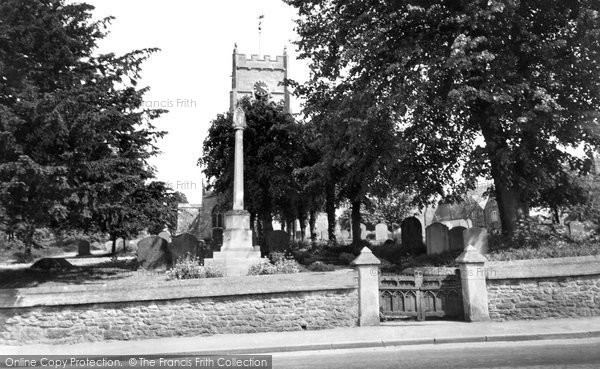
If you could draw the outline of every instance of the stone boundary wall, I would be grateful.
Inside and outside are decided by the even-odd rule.
[[[485,266],[488,300],[489,315],[492,320],[509,320],[600,316],[600,256],[577,257],[500,262],[486,262]]]
[[[35,288],[8,290],[0,290],[0,344],[15,345],[40,343],[48,344],[157,338],[163,337],[275,331],[310,330],[340,327],[349,327],[358,325],[358,290],[357,273],[351,269],[336,272],[225,278],[163,282],[148,290],[76,286],[61,288]]]

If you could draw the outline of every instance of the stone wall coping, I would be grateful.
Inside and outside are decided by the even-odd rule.
[[[538,259],[507,261],[494,261],[485,263],[486,275],[486,279],[514,279],[537,278],[560,277],[594,275],[600,275],[600,255],[592,255],[590,256],[584,256],[546,259]]]
[[[132,288],[122,284],[116,287],[111,287],[106,285],[80,286],[61,286],[8,289],[0,289],[0,310],[5,309],[40,306],[62,306],[141,301],[175,300],[192,298],[228,297],[232,296],[311,292],[338,290],[350,290],[358,288],[357,272],[351,268],[332,272],[322,272],[234,277],[202,279],[165,281],[156,283],[152,288],[143,290],[138,286]]]

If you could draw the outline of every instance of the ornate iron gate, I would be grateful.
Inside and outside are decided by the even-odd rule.
[[[380,306],[381,315],[383,319],[414,318],[418,320],[424,320],[428,317],[433,317],[459,319],[463,319],[463,309],[461,282],[459,273],[451,275],[425,275],[417,270],[413,275],[380,275],[379,280]]]

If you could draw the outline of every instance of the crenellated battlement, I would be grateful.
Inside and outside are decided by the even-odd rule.
[[[278,55],[274,57],[267,55],[262,56],[255,54],[248,55],[237,52],[237,44],[233,51],[232,58],[232,88],[230,98],[230,111],[233,111],[237,101],[243,97],[254,97],[254,87],[256,82],[260,81],[267,87],[269,98],[275,101],[282,100],[284,101],[288,111],[290,95],[287,87],[282,82],[287,78],[288,68],[288,57],[285,48],[283,55]]]
[[[270,55],[265,55],[261,58],[258,54],[251,54],[249,59],[246,54],[235,54],[236,67],[239,68],[262,69],[280,69],[285,70],[286,64],[285,56],[277,55],[274,60]]]

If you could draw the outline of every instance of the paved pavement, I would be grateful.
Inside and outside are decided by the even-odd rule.
[[[389,322],[376,327],[343,328],[313,331],[276,332],[187,337],[174,337],[135,341],[112,341],[74,344],[10,346],[0,346],[0,353],[12,355],[36,354],[77,355],[121,355],[188,354],[200,355],[217,354],[248,354],[337,349],[456,343],[473,342],[490,342],[565,339],[600,337],[600,316],[592,318],[497,322],[480,322],[474,323],[443,321],[411,322]]]

